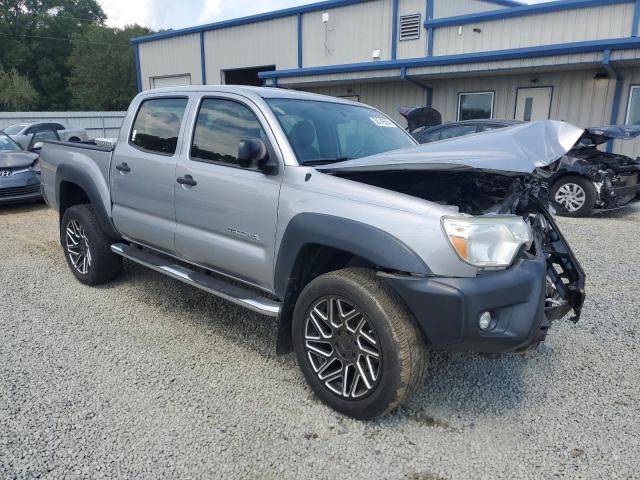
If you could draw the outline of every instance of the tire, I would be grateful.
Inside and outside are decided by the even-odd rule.
[[[551,191],[551,198],[562,207],[557,211],[560,215],[572,217],[583,217],[592,214],[595,207],[598,195],[594,185],[588,179],[578,176],[567,176],[560,179],[553,184]]]
[[[111,243],[100,227],[92,206],[84,204],[71,207],[64,213],[61,224],[60,234],[61,242],[68,265],[75,277],[83,284],[93,286],[104,283],[112,279],[122,270],[122,258],[110,250]],[[87,259],[86,264],[83,259]]]
[[[292,335],[297,361],[310,387],[323,402],[343,414],[359,419],[369,419],[388,413],[406,401],[423,381],[427,364],[426,344],[418,325],[406,306],[384,282],[373,271],[362,268],[349,268],[319,276],[308,284],[301,293],[294,309]],[[333,325],[329,311],[329,304],[333,305]],[[378,359],[371,353],[377,353]]]
[[[69,140],[69,142],[74,143],[79,143],[81,140],[77,137],[71,137]]]

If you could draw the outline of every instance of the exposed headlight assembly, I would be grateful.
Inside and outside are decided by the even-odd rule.
[[[457,255],[465,262],[479,268],[486,269],[503,269],[509,267],[522,247],[526,246],[527,250],[531,246],[533,239],[531,228],[522,218],[515,216],[497,216],[493,217],[444,217],[442,221],[443,229]]]

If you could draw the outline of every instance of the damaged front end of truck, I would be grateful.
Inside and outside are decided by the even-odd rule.
[[[562,122],[541,121],[419,146],[414,148],[389,152],[379,155],[317,167],[326,173],[423,199],[451,208],[452,215],[478,217],[514,215],[522,218],[530,225],[534,240],[528,248],[520,252],[519,259],[544,257],[546,264],[546,290],[544,304],[544,314],[548,322],[560,319],[572,313],[571,319],[576,323],[580,317],[585,297],[585,274],[554,219],[553,203],[549,196],[547,178],[552,176],[558,162],[575,144],[582,135],[582,130]],[[518,351],[525,351],[536,346],[543,339],[544,334],[532,345],[520,346]]]

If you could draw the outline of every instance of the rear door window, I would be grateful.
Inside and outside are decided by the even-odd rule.
[[[176,150],[179,134],[188,100],[184,98],[157,98],[144,101],[139,108],[130,136],[130,144],[146,151],[166,155],[173,155]]]

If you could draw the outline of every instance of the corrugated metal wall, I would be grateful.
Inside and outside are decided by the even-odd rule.
[[[427,34],[424,28],[421,27],[420,38],[416,40],[398,41],[397,48],[397,58],[413,58],[422,57],[427,54]],[[402,0],[399,3],[398,16],[399,20],[402,15],[421,14],[421,22],[424,22],[426,18],[426,2],[423,0]]]
[[[631,36],[634,6],[633,2],[622,4],[570,10],[463,25],[461,36],[458,26],[439,28],[434,31],[434,55],[444,55],[488,51],[591,40],[626,37]],[[481,29],[481,33],[474,33],[473,28]]]
[[[391,59],[391,38],[392,4],[391,0],[375,0],[356,5],[331,9],[326,10],[329,14],[329,22],[325,24],[322,20],[323,12],[314,12],[303,15],[303,59],[305,67],[319,66],[372,61],[372,52],[377,49],[381,50],[380,60],[387,60]]]
[[[506,8],[499,5],[489,2],[474,0],[434,0],[434,18],[441,18],[476,13],[504,8]]]
[[[207,75],[207,84],[217,84],[222,83],[221,71],[227,69],[273,65],[278,69],[289,69],[297,67],[297,16],[284,18],[206,32],[205,37],[205,52]],[[198,56],[200,51],[198,46]]]
[[[398,109],[403,106],[407,106],[426,105],[426,94],[425,90],[407,83],[395,82],[383,82],[381,83],[358,83],[350,85],[339,85],[324,87],[305,88],[304,90],[321,94],[340,97],[349,97],[358,96],[360,102],[370,105],[384,112],[403,125],[407,125],[398,112]]]
[[[553,87],[553,96],[551,106],[551,119],[562,120],[580,126],[599,126],[609,124],[615,86],[615,80],[604,79],[594,80],[597,70],[589,70],[521,75],[509,75],[486,77],[472,77],[432,81],[434,92],[434,107],[442,113],[444,121],[455,121],[457,116],[458,93],[463,92],[486,91],[494,91],[494,118],[503,119],[514,119],[517,88],[522,87],[534,87],[549,86]]]
[[[12,124],[37,121],[42,122],[54,122],[61,123],[70,128],[85,128],[91,138],[117,138],[126,112],[0,112],[0,131]]]
[[[183,75],[187,74],[191,76],[191,83],[197,85],[202,83],[199,34],[188,35],[139,44],[141,65],[142,89],[151,89],[150,78],[157,77]]]

